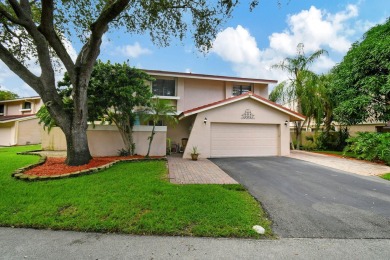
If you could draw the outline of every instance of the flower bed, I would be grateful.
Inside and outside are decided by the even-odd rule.
[[[166,160],[166,157],[157,157],[145,158],[142,156],[131,156],[121,157],[117,156],[109,157],[95,157],[87,164],[79,166],[70,166],[65,164],[65,158],[58,158],[41,156],[41,158],[38,163],[21,168],[14,172],[12,176],[18,179],[29,180],[36,180],[51,179],[78,176],[84,174],[88,174],[102,170],[110,167],[116,163],[123,161],[128,161],[132,162],[136,161],[155,160]]]

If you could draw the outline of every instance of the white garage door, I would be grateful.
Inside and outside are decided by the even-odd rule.
[[[211,157],[234,157],[257,156],[274,156],[278,155],[279,148],[278,135],[278,129],[277,125],[246,124],[211,123]]]

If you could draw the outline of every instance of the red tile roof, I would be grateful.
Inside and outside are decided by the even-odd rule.
[[[35,116],[35,114],[26,114],[24,115],[14,115],[4,116],[0,116],[0,122],[9,121],[17,121],[17,119],[19,119]]]
[[[261,102],[267,105],[275,108],[283,112],[294,116],[297,118],[302,120],[306,118],[305,116],[299,113],[287,108],[280,105],[265,98],[255,94],[251,92],[247,92],[238,96],[231,97],[226,99],[215,102],[198,107],[188,110],[182,112],[182,113],[178,116],[182,118],[193,114],[199,113],[199,112],[217,107],[230,103],[234,102],[248,98],[256,99]]]

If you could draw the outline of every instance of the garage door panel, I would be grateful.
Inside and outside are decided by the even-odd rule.
[[[211,126],[211,157],[228,157],[251,156],[271,156],[278,155],[278,130],[277,125],[246,124],[234,124],[212,123]]]

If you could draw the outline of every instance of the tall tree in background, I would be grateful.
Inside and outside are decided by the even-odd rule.
[[[171,37],[184,38],[188,31],[192,33],[196,47],[205,50],[210,49],[212,40],[220,28],[221,23],[230,16],[233,9],[237,4],[238,0],[192,1],[188,0],[160,1],[139,0],[135,1],[125,0],[100,1],[72,0],[55,1],[51,0],[34,1],[19,0],[0,1],[0,59],[17,75],[40,95],[50,114],[65,134],[67,145],[67,156],[66,163],[70,165],[80,165],[88,163],[91,158],[86,134],[88,117],[87,91],[93,67],[99,54],[103,35],[111,28],[124,28],[131,33],[148,33],[153,41],[162,46],[167,46]],[[57,62],[63,65],[68,74],[73,87],[72,96],[73,110],[68,110],[56,88],[55,81],[55,66]],[[73,38],[75,33],[83,45],[76,59],[72,59],[67,42]],[[30,59],[36,60],[41,70],[41,75],[35,75],[29,68],[27,64]],[[250,3],[252,9],[259,1],[254,1]]]
[[[337,106],[335,110],[336,121],[348,125],[358,124],[367,121],[377,121],[386,122],[390,121],[390,17],[385,23],[374,27],[365,33],[362,40],[354,43],[340,64],[335,67],[333,71],[334,75],[334,84],[333,91]]]
[[[19,97],[17,94],[7,90],[2,90],[0,86],[0,101],[5,100],[10,100],[15,99]]]
[[[294,57],[289,57],[279,64],[272,65],[272,68],[282,70],[288,72],[291,77],[287,80],[282,82],[276,86],[270,95],[270,100],[277,102],[286,104],[298,112],[305,115],[307,117],[304,122],[298,121],[294,122],[296,135],[297,149],[300,149],[302,127],[318,112],[317,103],[318,96],[315,94],[316,88],[317,75],[309,70],[309,65],[311,64],[322,55],[328,53],[324,50],[318,50],[308,56],[305,55],[304,50],[304,46],[301,42],[297,47],[297,55]]]

